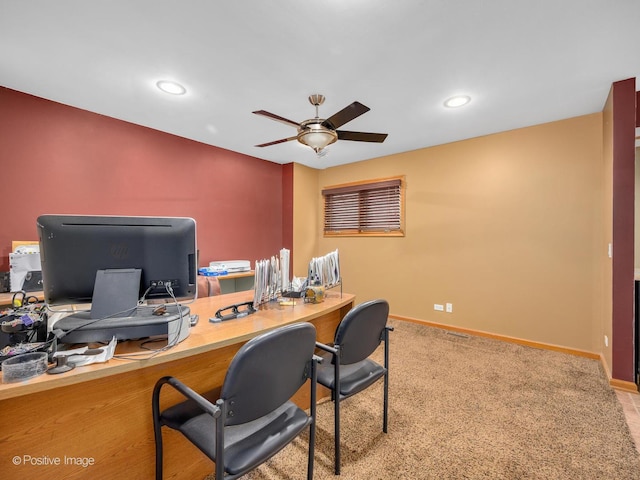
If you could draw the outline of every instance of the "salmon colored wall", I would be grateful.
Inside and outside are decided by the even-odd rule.
[[[291,227],[284,228],[283,216],[291,216],[292,189],[283,190],[283,166],[56,103],[5,88],[0,88],[0,171],[3,187],[0,239],[1,270],[7,270],[11,241],[37,239],[35,222],[38,215],[46,213],[183,216],[194,217],[197,223],[200,265],[207,265],[211,260],[242,259],[253,261],[276,254],[285,244],[283,237],[288,231],[291,243]]]
[[[635,186],[634,219],[634,267],[636,270],[640,269],[640,147],[636,147],[635,152]]]
[[[601,338],[602,286],[602,257],[607,252],[603,244],[602,114],[595,114],[318,171],[319,186],[315,195],[318,219],[322,218],[321,188],[340,183],[400,175],[406,175],[406,236],[401,238],[324,238],[319,230],[317,234],[316,255],[339,248],[345,290],[356,294],[358,303],[376,297],[388,298],[393,314],[587,351],[600,351],[596,339]],[[435,312],[433,305],[453,303],[453,313]],[[296,222],[294,239],[302,235]]]
[[[634,206],[636,95],[635,77],[621,81],[612,84],[613,106],[613,207],[613,219],[612,300],[613,345],[612,354],[612,377],[635,384],[634,345],[634,259]]]
[[[293,247],[293,214],[292,214],[294,206],[293,191],[294,169],[294,163],[283,165],[282,184],[282,247],[290,250],[290,258],[293,258],[294,254]],[[288,273],[289,278],[291,278],[291,274],[292,266],[290,261],[290,269]]]

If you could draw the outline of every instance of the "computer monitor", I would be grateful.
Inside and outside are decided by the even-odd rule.
[[[131,298],[153,300],[175,297],[181,303],[192,301],[197,293],[197,266],[196,225],[194,219],[176,217],[88,216],[76,215],[42,215],[37,218],[45,302],[50,307],[95,303],[97,294],[108,303],[116,304],[121,294]],[[116,312],[110,312],[110,316],[118,316]],[[102,290],[94,292],[94,286]],[[168,282],[172,288],[165,288]]]

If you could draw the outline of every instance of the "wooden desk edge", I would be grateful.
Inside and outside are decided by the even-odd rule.
[[[13,295],[18,292],[4,292],[0,294],[0,307],[10,307],[12,302]],[[26,296],[33,296],[37,298],[41,301],[45,300],[44,299],[44,291],[34,291],[32,292],[26,292]]]
[[[151,358],[136,360],[122,360],[114,358],[105,363],[93,364],[77,368],[69,372],[54,376],[44,374],[32,379],[22,382],[0,384],[0,400],[7,399],[76,384],[170,362],[239,343],[243,343],[259,334],[269,331],[284,325],[301,321],[311,321],[326,314],[327,310],[320,304],[321,309],[306,314],[301,318],[293,318],[258,330],[254,330],[240,335],[225,337],[218,341],[188,346],[189,337],[179,344],[168,350]],[[202,306],[204,302],[216,305],[228,301],[235,304],[238,299],[244,300],[246,292],[203,298],[200,305],[196,302],[192,303],[192,310],[201,316],[199,326],[208,322],[208,317],[214,315],[215,309],[212,314],[209,306]],[[342,294],[342,297],[328,297],[327,302],[332,304],[329,310],[338,310],[354,302],[355,294]],[[252,321],[251,316],[237,321]],[[286,309],[296,307],[282,307]]]

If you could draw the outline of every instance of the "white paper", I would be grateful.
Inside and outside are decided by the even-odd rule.
[[[29,271],[40,271],[41,269],[40,253],[10,253],[9,256],[10,278],[10,288],[11,292],[15,292],[20,291],[23,287],[24,281],[26,276]]]
[[[281,280],[281,287],[283,293],[290,290],[289,270],[290,266],[290,251],[284,248],[280,250],[280,258]]]
[[[94,363],[102,363],[106,362],[114,356],[117,340],[115,336],[114,336],[108,345],[98,347],[103,350],[102,353],[95,355],[76,355],[84,353],[89,347],[81,347],[74,349],[61,351],[57,351],[53,357],[74,355],[74,356],[67,361],[77,366],[88,365]]]
[[[312,285],[318,283],[326,287],[334,286],[341,281],[340,271],[338,249],[334,251],[329,253],[322,257],[316,257],[312,258],[309,264],[308,271],[309,284]]]

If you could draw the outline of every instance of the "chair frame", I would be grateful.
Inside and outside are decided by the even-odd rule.
[[[215,421],[215,438],[216,442],[215,459],[215,473],[216,479],[232,480],[240,477],[259,466],[255,464],[246,470],[236,474],[229,474],[225,476],[225,420],[227,416],[228,402],[220,398],[213,403],[174,377],[166,376],[159,379],[154,388],[152,396],[152,407],[156,452],[155,456],[156,480],[163,480],[163,451],[161,410],[159,404],[160,395],[162,387],[167,385],[178,391],[186,398],[192,400],[206,413],[212,416]],[[313,476],[315,445],[316,415],[317,365],[324,359],[314,354],[310,360],[310,374],[308,378],[310,385],[310,398],[309,449],[307,469],[307,479],[312,480]],[[272,456],[278,452],[273,452]]]
[[[334,467],[335,475],[340,475],[341,465],[340,442],[340,401],[345,399],[359,392],[346,396],[340,394],[340,345],[329,346],[320,342],[316,342],[316,347],[331,354],[334,367],[334,386],[331,390],[331,398],[334,403],[334,450],[335,454],[334,461]],[[384,343],[384,365],[385,372],[383,376],[384,382],[383,415],[383,432],[387,434],[388,426],[388,392],[389,382],[388,378],[389,372],[389,332],[395,329],[390,326],[386,325],[381,333],[380,341]]]

